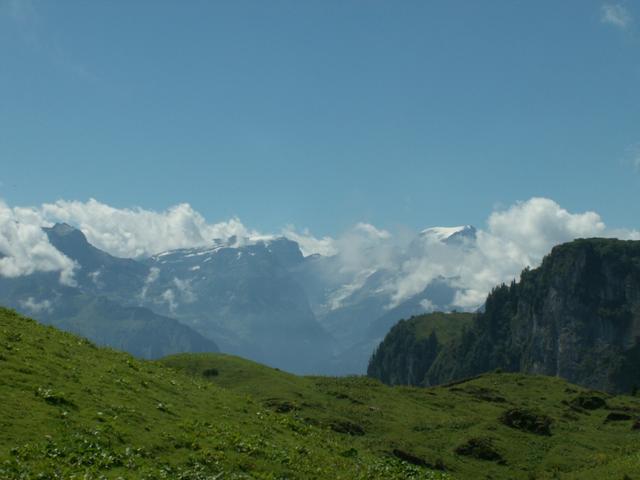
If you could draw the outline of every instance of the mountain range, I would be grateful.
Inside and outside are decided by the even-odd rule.
[[[132,259],[118,258],[91,245],[83,233],[70,225],[60,223],[44,229],[51,244],[76,264],[73,285],[62,285],[54,274],[38,273],[16,278],[0,277],[0,302],[43,321],[85,336],[100,344],[122,349],[145,358],[154,358],[172,353],[222,350],[296,373],[339,374],[364,374],[370,354],[390,328],[401,318],[438,309],[454,309],[457,288],[451,278],[439,276],[430,280],[416,293],[397,300],[393,288],[403,274],[397,269],[383,266],[346,268],[344,260],[335,256],[303,255],[297,242],[283,237],[251,241],[233,237],[225,241],[212,240],[208,246],[160,252],[149,257]],[[436,244],[453,249],[473,249],[477,231],[471,226],[449,228],[440,227],[423,230],[401,253],[395,253],[394,264],[399,265]]]

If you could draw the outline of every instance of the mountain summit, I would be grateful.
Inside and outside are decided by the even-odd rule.
[[[470,225],[464,225],[466,226],[448,227],[434,227],[428,228],[420,232],[419,237],[423,240],[432,240],[449,244],[457,244],[469,241],[476,241],[477,231],[475,227]]]

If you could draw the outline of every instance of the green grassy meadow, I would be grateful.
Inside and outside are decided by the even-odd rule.
[[[366,377],[299,377],[231,356],[219,354],[179,355],[152,362],[138,360],[125,353],[97,347],[83,339],[37,323],[3,308],[0,320],[0,479],[15,479],[473,479],[640,479],[640,399],[586,391],[556,378],[495,373],[453,385],[431,388],[389,387]]]

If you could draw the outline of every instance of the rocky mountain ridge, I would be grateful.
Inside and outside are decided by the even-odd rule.
[[[591,388],[615,392],[628,392],[640,385],[640,296],[640,242],[611,239],[580,239],[555,247],[539,267],[522,273],[520,282],[496,287],[487,298],[484,311],[476,314],[472,326],[465,330],[449,345],[440,350],[418,383],[424,385],[436,385],[498,369],[509,371],[556,376]]]

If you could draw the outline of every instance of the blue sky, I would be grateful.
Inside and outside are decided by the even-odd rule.
[[[383,228],[483,223],[493,209],[536,196],[549,197],[570,211],[596,210],[610,226],[637,228],[640,223],[640,10],[636,2],[566,1],[277,1],[159,1],[109,2],[0,0],[0,197],[12,205],[33,205],[60,199],[86,200],[92,197],[116,207],[139,206],[157,211],[185,201],[213,222],[236,215],[253,228],[271,232],[287,224],[310,228],[315,235],[331,235],[364,220]]]

